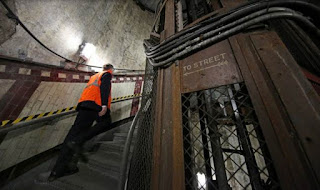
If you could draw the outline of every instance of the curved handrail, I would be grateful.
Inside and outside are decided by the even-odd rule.
[[[10,125],[4,127],[0,127],[0,135],[11,131],[19,129],[32,125],[43,122],[50,121],[56,118],[67,115],[72,114],[76,112],[76,110],[72,110],[70,111],[69,111],[55,115],[45,117],[37,119],[36,119],[29,121],[25,121],[21,123],[14,124],[10,124]],[[116,103],[129,100],[141,98],[143,96],[135,96],[137,97],[125,98],[127,99],[117,100],[110,103]],[[1,125],[1,121],[0,123]]]
[[[128,136],[127,136],[125,145],[124,150],[122,156],[122,160],[120,168],[120,176],[118,189],[120,190],[124,190],[125,185],[126,181],[126,175],[128,164],[129,155],[131,142],[132,142],[133,135],[135,128],[136,124],[137,124],[140,113],[140,109],[139,109],[129,129]]]
[[[10,125],[9,126],[0,128],[0,135],[6,133],[10,132],[11,131],[21,129],[35,124],[43,122],[47,122],[52,121],[52,120],[63,116],[70,115],[76,113],[76,110],[71,110],[73,111],[70,111],[62,113],[55,115],[45,117],[29,121],[26,121],[21,123]]]

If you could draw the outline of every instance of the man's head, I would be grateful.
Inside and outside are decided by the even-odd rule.
[[[103,64],[103,69],[104,71],[108,70],[112,70],[113,72],[114,68],[113,65],[109,64],[105,64],[104,66]]]

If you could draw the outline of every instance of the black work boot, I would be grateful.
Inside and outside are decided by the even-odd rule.
[[[66,176],[68,176],[79,172],[79,168],[77,167],[76,167],[72,169],[69,169],[62,174],[58,174],[55,172],[53,170],[48,178],[48,182],[52,182],[59,178]]]
[[[48,178],[48,182],[52,182],[57,179],[63,176],[64,175],[59,175],[55,172],[53,170],[50,174],[50,176]]]

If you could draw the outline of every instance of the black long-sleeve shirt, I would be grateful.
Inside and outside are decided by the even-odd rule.
[[[109,73],[104,73],[101,78],[101,83],[100,87],[101,95],[101,101],[102,105],[103,105],[107,106],[108,104],[108,99],[111,87],[111,83],[112,75]]]
[[[102,105],[108,106],[108,99],[110,92],[111,87],[111,83],[112,75],[109,73],[104,73],[101,78],[100,90],[101,96],[101,101]],[[99,112],[100,110],[101,112],[102,107],[98,105],[93,101],[83,101],[78,104],[77,109],[82,108],[95,110]]]

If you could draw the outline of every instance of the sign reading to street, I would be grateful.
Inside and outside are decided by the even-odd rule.
[[[228,41],[226,40],[207,48],[192,55],[186,58],[180,62],[181,82],[182,92],[184,93],[196,91],[215,87],[234,83],[241,82],[242,78],[240,73],[235,59]]]

